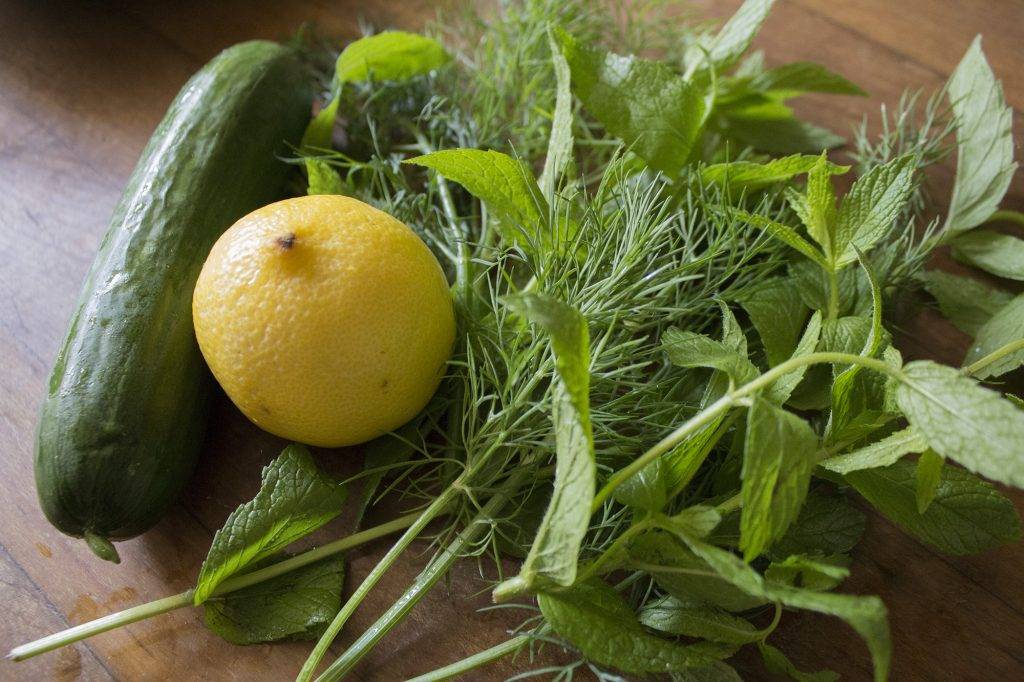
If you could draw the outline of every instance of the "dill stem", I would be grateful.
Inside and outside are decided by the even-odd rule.
[[[439,173],[434,173],[442,208],[452,227],[459,234],[458,249],[458,256],[456,264],[456,281],[455,288],[465,304],[469,304],[472,287],[472,258],[468,242],[470,234],[469,228],[458,216],[447,180]],[[424,154],[429,154],[435,151],[430,143],[420,130],[410,125],[411,131],[415,137],[418,145]]]
[[[531,638],[529,635],[520,635],[502,643],[472,655],[453,663],[407,680],[407,682],[437,682],[455,678],[477,668],[500,659],[507,655],[514,653],[530,642]]]
[[[666,453],[719,415],[727,411],[745,398],[770,385],[783,376],[801,367],[821,363],[856,364],[902,380],[902,372],[877,359],[839,352],[819,352],[792,358],[776,366],[744,385],[726,394],[688,420],[631,463],[613,474],[595,496],[591,508],[592,513],[596,513],[617,487],[662,455]]]
[[[354,643],[317,678],[316,682],[333,682],[341,679],[399,622],[404,619],[422,598],[463,554],[463,550],[477,540],[482,532],[493,526],[494,518],[535,472],[529,467],[521,467],[513,473],[455,538],[424,568],[411,585],[374,624],[367,628]],[[449,490],[461,491],[461,487],[452,486]]]
[[[1024,339],[1019,339],[1006,344],[962,369],[962,372],[967,375],[971,375],[976,373],[982,369],[1008,355],[1024,348]]]
[[[184,592],[122,610],[47,636],[33,642],[16,647],[6,657],[15,661],[21,661],[117,628],[177,609],[193,605],[194,589],[189,589]],[[419,513],[405,515],[385,523],[304,552],[261,569],[227,579],[217,586],[211,597],[221,596],[270,579],[343,551],[392,533],[408,526],[418,518]]]
[[[449,486],[427,507],[420,513],[402,535],[370,572],[336,615],[319,640],[295,680],[304,682],[310,680],[328,648],[344,625],[368,594],[407,547],[431,521],[445,511],[448,506],[461,491],[462,475]]]

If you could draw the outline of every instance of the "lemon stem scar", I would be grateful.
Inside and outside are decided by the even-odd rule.
[[[275,240],[276,243],[282,250],[287,251],[291,249],[295,245],[296,239],[296,235],[294,232],[290,232],[285,235],[277,237]]]

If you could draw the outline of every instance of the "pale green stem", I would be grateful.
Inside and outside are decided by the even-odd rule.
[[[828,269],[829,289],[828,320],[836,320],[839,314],[840,296],[838,274],[835,269]]]
[[[531,637],[527,635],[520,635],[500,644],[433,671],[407,680],[407,682],[437,682],[454,679],[475,669],[491,663],[519,650],[530,642]]]
[[[1001,222],[1009,222],[1024,226],[1024,213],[1012,210],[998,210],[984,223]]]
[[[1003,346],[962,369],[963,373],[969,375],[975,374],[980,370],[1010,354],[1018,351],[1024,348],[1024,339],[1019,339]]]
[[[477,540],[481,533],[492,526],[495,517],[515,494],[521,489],[533,472],[530,467],[521,467],[511,476],[480,510],[452,542],[443,549],[417,577],[413,583],[403,594],[374,624],[367,628],[353,644],[318,677],[316,682],[331,682],[342,679],[399,621],[400,623],[422,598],[463,554],[463,550]]]
[[[42,638],[30,643],[16,647],[9,652],[7,658],[16,661],[22,661],[95,635],[167,612],[192,605],[194,591],[190,590],[114,613]]]
[[[592,505],[592,513],[596,512],[617,487],[662,455],[669,451],[692,434],[735,405],[740,400],[768,386],[783,376],[801,367],[821,363],[832,363],[855,364],[901,379],[902,375],[900,371],[880,360],[846,353],[830,352],[819,352],[792,358],[772,368],[755,379],[723,396],[683,424],[627,466],[614,473],[595,496]]]
[[[456,265],[456,289],[462,297],[465,304],[469,305],[472,288],[472,258],[469,247],[468,241],[470,233],[468,227],[458,216],[447,181],[442,174],[434,172],[435,177],[441,202],[442,208],[452,227],[459,235],[459,246],[458,259]],[[426,138],[418,129],[411,128],[420,149],[425,154],[429,154],[435,151]]]
[[[21,661],[82,640],[101,633],[180,608],[191,606],[193,602],[194,590],[190,589],[178,594],[126,609],[65,630],[12,649],[7,657],[16,661]],[[220,596],[270,579],[327,557],[408,527],[420,516],[416,513],[403,516],[388,522],[307,551],[285,560],[256,571],[227,579],[216,587],[212,596]]]
[[[432,520],[444,512],[448,506],[461,491],[461,476],[447,488],[425,509],[421,512],[403,534],[376,565],[346,602],[325,631],[302,667],[296,679],[304,682],[310,680],[327,650],[344,625],[368,594],[407,547]]]

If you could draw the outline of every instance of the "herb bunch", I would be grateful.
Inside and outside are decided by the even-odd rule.
[[[1019,214],[997,210],[1013,174],[1011,113],[976,41],[942,92],[922,103],[919,95],[906,95],[877,137],[857,130],[848,166],[833,152],[843,138],[796,118],[786,101],[803,93],[865,94],[847,79],[811,62],[769,68],[747,49],[773,2],[748,0],[720,30],[697,26],[667,29],[655,4],[624,10],[625,18],[583,2],[506,2],[496,18],[449,13],[423,36],[389,31],[351,43],[338,57],[324,103],[296,154],[311,193],[344,193],[374,204],[411,225],[435,251],[449,273],[461,329],[443,388],[415,422],[368,446],[357,514],[397,494],[411,514],[284,560],[278,553],[339,514],[346,488],[321,474],[300,446],[293,446],[265,471],[262,493],[235,513],[216,537],[195,589],[20,648],[23,657],[186,604],[205,605],[208,626],[236,643],[300,637],[318,640],[298,679],[312,679],[338,633],[369,591],[417,538],[429,538],[437,551],[400,599],[316,678],[334,681],[349,672],[459,559],[495,560],[494,599],[539,607],[508,642],[417,679],[443,679],[550,641],[579,653],[578,663],[545,672],[566,680],[583,665],[603,679],[656,673],[738,679],[726,661],[740,646],[756,646],[773,674],[806,677],[769,640],[785,609],[805,609],[843,618],[866,640],[878,679],[887,678],[891,653],[886,608],[877,597],[838,594],[866,520],[851,500],[860,497],[917,539],[951,554],[975,553],[1020,538],[1020,522],[1012,503],[981,477],[1016,486],[1024,485],[1024,415],[1018,399],[981,384],[1024,365],[1024,304],[1020,296],[924,267],[936,247],[950,245],[956,258],[1002,278],[1024,279],[1019,238],[979,227],[996,219],[1022,222]],[[923,285],[954,324],[976,337],[962,369],[903,359],[890,334],[895,299]],[[337,552],[397,530],[404,533],[351,596],[342,601]],[[952,202],[942,220],[926,184],[926,169],[954,151],[958,169]],[[523,558],[516,576],[501,575],[501,554]],[[840,198],[835,179],[853,172],[856,177]]]

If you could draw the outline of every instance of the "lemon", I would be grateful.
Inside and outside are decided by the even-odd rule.
[[[251,212],[228,229],[212,248],[198,279],[193,296],[193,319],[199,346],[216,379],[239,409],[258,426],[276,435],[307,444],[332,447],[361,443],[399,427],[421,410],[438,387],[454,342],[455,326],[451,297],[444,273],[430,250],[410,228],[386,213],[354,199],[335,195],[315,195],[281,201]]]

